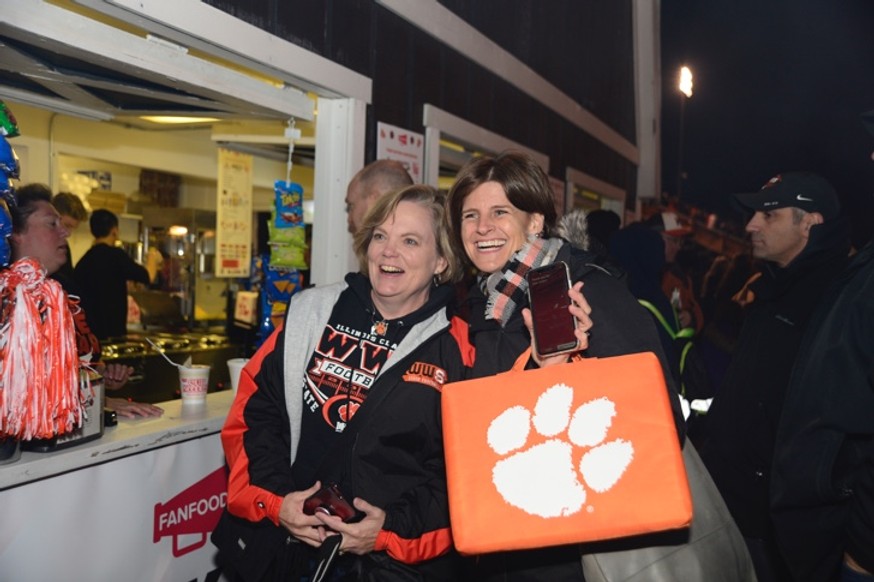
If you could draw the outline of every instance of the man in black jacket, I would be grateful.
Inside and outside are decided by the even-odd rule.
[[[812,317],[793,370],[777,435],[771,487],[773,517],[779,546],[797,581],[874,580],[874,414],[874,245],[872,240],[854,256],[840,279],[829,291]],[[874,136],[874,110],[862,116]]]
[[[807,173],[787,173],[773,178],[758,192],[736,195],[737,201],[755,213],[745,228],[751,235],[754,256],[765,261],[762,275],[749,287],[754,299],[747,309],[736,350],[707,418],[707,439],[701,449],[701,454],[747,542],[760,582],[789,580],[788,572],[776,548],[769,510],[769,489],[775,437],[792,368],[809,316],[830,284],[843,271],[849,248],[847,222],[839,217],[840,207],[835,191],[822,177]]]

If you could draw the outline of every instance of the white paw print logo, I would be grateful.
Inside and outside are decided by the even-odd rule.
[[[573,515],[582,509],[587,499],[587,488],[599,493],[607,492],[617,483],[634,458],[634,448],[631,442],[621,439],[604,442],[616,414],[615,403],[604,396],[582,404],[571,414],[574,390],[561,382],[547,389],[539,396],[533,412],[522,406],[509,407],[491,422],[487,434],[488,444],[495,453],[504,457],[496,463],[492,472],[493,484],[506,502],[532,515],[549,518]],[[521,450],[528,443],[532,428],[546,441]],[[588,448],[576,467],[573,460],[575,448]]]

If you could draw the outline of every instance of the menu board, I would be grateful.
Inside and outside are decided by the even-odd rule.
[[[253,156],[219,148],[219,160],[217,194],[217,219],[215,276],[220,277],[247,277],[250,273],[252,246],[252,232],[253,192],[252,184]]]

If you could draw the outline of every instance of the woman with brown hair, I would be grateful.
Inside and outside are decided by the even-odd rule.
[[[532,269],[559,261],[565,262],[570,270],[573,287],[569,294],[576,306],[590,305],[592,326],[584,356],[603,357],[648,351],[654,352],[665,362],[657,333],[649,317],[612,270],[595,255],[551,236],[557,221],[552,191],[545,173],[532,159],[522,153],[506,152],[494,157],[486,156],[474,159],[461,169],[449,194],[448,205],[454,242],[464,250],[464,257],[477,271],[477,279],[468,296],[470,338],[477,351],[472,376],[483,377],[509,370],[521,353],[532,344],[526,320],[530,321],[525,274]],[[578,581],[583,579],[579,548],[574,545],[480,556],[471,565],[470,580],[525,580]],[[671,400],[680,434],[683,426],[679,403],[670,379],[666,378],[671,388]]]

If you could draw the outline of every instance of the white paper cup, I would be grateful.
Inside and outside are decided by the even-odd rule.
[[[227,361],[233,393],[237,392],[240,377],[242,369],[250,359],[248,358],[232,358]]]
[[[193,403],[204,402],[206,397],[208,386],[210,369],[210,365],[192,365],[189,367],[180,367],[180,390],[183,403]]]

